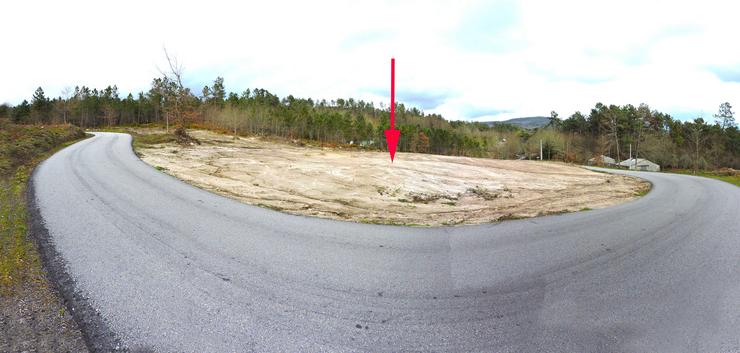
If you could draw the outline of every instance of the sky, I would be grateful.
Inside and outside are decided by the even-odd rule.
[[[3,3],[0,24],[0,103],[18,104],[41,85],[49,96],[61,96],[65,87],[84,86],[102,88],[115,83],[123,94],[148,90],[152,81],[166,65],[164,47],[184,65],[186,84],[197,93],[218,76],[223,76],[227,90],[238,92],[259,86],[279,95],[328,100],[351,97],[389,105],[390,57],[396,57],[396,101],[454,120],[501,120],[516,117],[546,115],[555,110],[564,118],[576,111],[588,112],[596,103],[647,105],[681,119],[711,118],[723,101],[740,106],[740,47],[736,43],[740,28],[740,3],[729,1],[402,1],[278,1],[11,1]]]

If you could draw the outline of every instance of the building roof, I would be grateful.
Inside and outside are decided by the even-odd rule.
[[[659,165],[646,159],[641,158],[637,158],[637,165],[653,165],[657,166]],[[621,166],[626,166],[626,167],[630,166],[635,165],[635,158],[631,158],[633,159],[628,159],[623,161],[618,164]]]

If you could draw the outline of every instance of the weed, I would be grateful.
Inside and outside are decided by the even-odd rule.
[[[498,221],[515,220],[517,220],[526,218],[528,218],[523,216],[511,214],[507,214],[498,218]]]
[[[499,196],[498,194],[487,189],[479,186],[477,186],[473,188],[468,188],[467,191],[468,192],[476,196],[488,201],[495,199]]]
[[[451,220],[442,222],[442,225],[447,226],[451,226],[458,225],[464,222],[464,219],[459,219],[457,220],[453,219]]]
[[[86,136],[82,130],[71,125],[33,126],[4,124],[0,130],[0,292],[7,293],[16,285],[28,280],[41,272],[40,260],[33,245],[27,237],[27,223],[28,217],[25,199],[25,190],[33,167],[44,158],[59,149]]]
[[[412,192],[406,195],[410,197],[412,202],[417,203],[422,203],[426,204],[430,202],[433,202],[437,200],[442,196],[438,194],[436,194],[416,193]]]
[[[257,203],[256,206],[273,210],[278,211],[282,211],[283,209],[277,206],[269,205],[261,203]]]
[[[454,196],[445,194],[425,193],[410,192],[406,196],[410,197],[412,202],[417,203],[422,203],[426,204],[432,202],[443,199],[451,201],[456,201],[460,196]]]

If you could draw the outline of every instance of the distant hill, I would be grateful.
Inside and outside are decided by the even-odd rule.
[[[507,120],[501,121],[489,121],[484,123],[492,126],[498,124],[509,124],[519,126],[526,129],[532,129],[539,128],[545,126],[549,123],[549,118],[544,116],[537,116],[533,117],[527,117],[515,118]]]

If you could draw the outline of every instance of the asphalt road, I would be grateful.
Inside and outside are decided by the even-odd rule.
[[[64,272],[71,280],[61,285],[79,306],[78,318],[100,317],[102,324],[82,323],[94,348],[114,343],[131,350],[194,352],[444,351],[465,352],[709,352],[740,351],[740,188],[719,181],[689,176],[655,173],[634,173],[654,183],[653,191],[639,200],[606,209],[477,226],[418,228],[359,224],[288,215],[244,204],[189,186],[141,162],[131,151],[129,135],[102,133],[59,152],[39,166],[33,177],[32,195]]]

